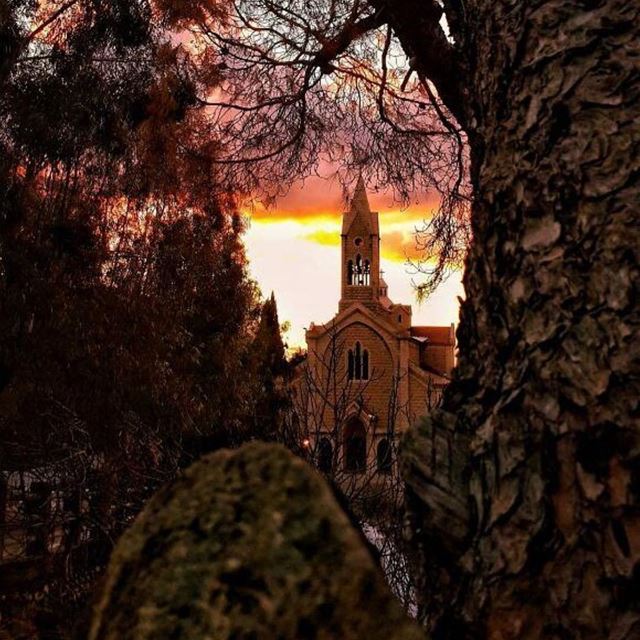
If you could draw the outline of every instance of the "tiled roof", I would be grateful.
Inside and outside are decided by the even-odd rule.
[[[414,326],[410,328],[410,336],[418,338],[426,338],[430,344],[444,346],[449,346],[455,344],[452,326]]]

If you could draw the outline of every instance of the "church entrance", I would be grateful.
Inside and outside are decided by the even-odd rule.
[[[345,425],[343,442],[344,448],[344,465],[345,471],[353,473],[360,473],[365,471],[366,467],[366,435],[365,428],[362,422],[359,418],[353,418]]]

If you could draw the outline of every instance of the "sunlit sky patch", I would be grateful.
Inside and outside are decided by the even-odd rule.
[[[291,327],[286,337],[289,347],[305,346],[304,331],[312,321],[317,323],[329,320],[337,311],[340,294],[340,240],[341,218],[345,205],[339,183],[323,179],[312,178],[293,186],[289,193],[268,210],[255,206],[250,213],[250,226],[245,237],[251,272],[266,296],[275,291],[281,322],[288,321]],[[421,277],[408,263],[408,259],[417,257],[413,234],[415,227],[422,225],[436,205],[435,199],[423,195],[403,209],[388,195],[369,191],[371,209],[380,213],[382,267],[392,301],[413,304],[413,324],[450,325],[458,320],[458,296],[462,296],[461,274],[453,274],[423,305],[416,302],[413,286]]]

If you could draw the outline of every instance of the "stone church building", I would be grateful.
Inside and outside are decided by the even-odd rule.
[[[341,241],[341,296],[337,315],[325,324],[311,324],[306,333],[307,359],[296,375],[297,417],[305,423],[305,442],[321,470],[358,473],[370,470],[388,474],[392,463],[395,437],[436,404],[454,365],[454,326],[413,326],[411,305],[393,303],[389,297],[387,285],[382,277],[380,261],[380,234],[378,214],[370,209],[362,177],[356,187],[349,211],[343,214]]]

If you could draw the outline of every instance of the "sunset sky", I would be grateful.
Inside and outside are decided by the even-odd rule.
[[[346,207],[339,182],[326,179],[310,178],[296,185],[267,212],[258,206],[250,213],[251,223],[245,238],[252,276],[257,280],[265,296],[275,291],[281,322],[290,321],[291,328],[286,338],[290,348],[304,345],[304,332],[311,322],[321,323],[329,320],[337,311],[340,294],[340,240],[341,216]],[[382,266],[393,302],[413,304],[413,324],[447,325],[458,320],[458,297],[463,295],[459,272],[453,275],[422,306],[417,303],[411,282],[421,278],[407,263],[407,257],[416,256],[413,229],[420,224],[435,206],[435,201],[427,196],[418,197],[408,208],[402,209],[389,194],[375,193],[368,187],[369,200],[372,210],[380,213]]]

